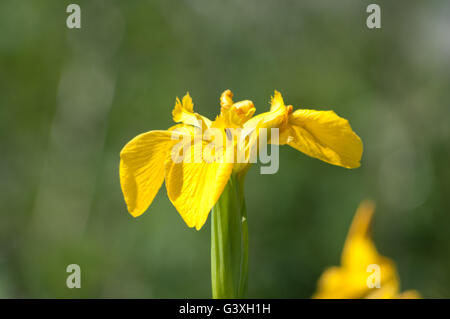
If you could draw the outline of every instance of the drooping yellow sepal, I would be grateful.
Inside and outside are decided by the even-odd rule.
[[[230,177],[234,164],[221,159],[211,163],[202,162],[198,163],[192,162],[175,162],[168,158],[165,169],[165,177],[167,192],[169,198],[183,219],[189,227],[194,227],[199,231],[204,224],[211,210],[219,198]],[[192,148],[193,153],[195,144]]]
[[[257,135],[260,128],[279,128],[279,139],[278,144],[282,145],[286,144],[310,156],[321,160],[331,164],[349,168],[354,168],[359,167],[363,149],[361,140],[352,129],[347,120],[338,116],[332,111],[327,111],[305,110],[301,109],[294,112],[291,105],[285,106],[282,96],[277,90],[271,100],[271,106],[270,111],[256,116],[244,124],[246,128],[255,128],[255,134]],[[270,140],[271,144],[277,142]]]
[[[310,156],[321,160],[331,164],[348,168],[356,168],[360,166],[360,161],[363,150],[363,146],[360,138],[353,131],[347,120],[338,116],[332,111],[298,110],[290,114],[286,131],[280,133],[280,144],[284,142],[296,149]]]
[[[129,212],[132,216],[136,217],[144,213],[150,205],[162,184],[164,179],[164,164],[170,150],[178,141],[175,137],[181,135],[177,132],[161,131],[151,131],[137,136],[124,146],[120,154],[120,178],[121,186],[125,201]]]

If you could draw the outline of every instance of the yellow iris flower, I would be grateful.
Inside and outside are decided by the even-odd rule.
[[[120,178],[123,194],[130,214],[135,217],[145,213],[165,180],[168,197],[189,227],[195,227],[198,231],[204,225],[211,210],[220,197],[232,174],[245,172],[250,163],[234,163],[228,159],[230,151],[226,148],[221,156],[212,153],[207,160],[203,159],[199,162],[177,162],[173,160],[173,149],[180,139],[187,138],[192,143],[190,155],[195,154],[195,147],[204,147],[214,142],[210,137],[204,136],[201,132],[209,128],[220,128],[224,141],[227,137],[226,129],[237,128],[245,129],[251,132],[243,145],[234,144],[234,148],[241,147],[248,153],[249,149],[255,145],[261,128],[279,128],[279,145],[286,144],[310,156],[332,164],[348,168],[359,167],[363,149],[361,140],[353,131],[347,120],[340,117],[332,111],[298,110],[294,112],[291,105],[286,106],[280,93],[276,91],[271,101],[270,111],[253,117],[255,110],[253,103],[247,100],[233,103],[231,91],[227,90],[220,97],[221,114],[213,121],[194,112],[192,99],[187,93],[181,101],[177,99],[172,115],[174,121],[178,124],[166,130],[156,130],[138,135],[123,148],[120,154]]]
[[[360,204],[353,221],[345,242],[341,258],[341,267],[332,267],[326,270],[319,279],[318,288],[313,298],[324,299],[352,299],[356,298],[379,299],[394,299],[401,298],[408,299],[421,298],[417,291],[411,290],[399,293],[399,279],[394,262],[387,258],[380,255],[370,237],[369,230],[374,210],[374,204],[368,200]],[[370,277],[375,274],[374,269],[368,265],[375,265],[379,266],[379,289],[374,284],[370,289],[369,284],[374,283]]]

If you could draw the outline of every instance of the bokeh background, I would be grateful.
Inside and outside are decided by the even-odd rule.
[[[286,102],[300,108],[332,109],[348,119],[365,144],[362,166],[354,171],[338,168],[308,157],[286,146],[280,149],[280,171],[274,175],[260,175],[256,166],[247,174],[246,187],[250,240],[249,273],[249,298],[309,298],[315,290],[317,279],[326,267],[338,264],[343,242],[359,201],[371,197],[377,204],[372,236],[380,252],[397,262],[402,290],[417,289],[425,298],[450,298],[450,36],[450,3],[446,1],[376,1],[381,7],[382,29],[370,30],[366,27],[368,1],[281,1],[241,0],[219,1],[197,0],[175,1],[75,1],[81,6],[82,28],[69,30],[66,26],[66,6],[73,1],[0,1],[0,297],[187,298],[210,298],[210,223],[200,231],[187,228],[162,188],[148,212],[136,220],[128,214],[120,189],[118,172],[119,152],[126,142],[141,132],[172,126],[171,112],[176,97],[190,91],[197,111],[212,118],[219,112],[219,94],[229,87],[237,99],[253,99],[259,113],[268,110],[270,96],[275,88],[281,91]],[[81,290],[66,288],[66,266],[74,262],[82,266]]]

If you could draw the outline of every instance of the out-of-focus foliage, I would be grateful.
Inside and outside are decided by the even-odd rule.
[[[280,171],[274,175],[259,175],[259,169],[250,170],[246,183],[250,244],[249,269],[249,297],[306,298],[313,294],[318,278],[326,267],[338,264],[346,233],[358,203],[367,196],[378,203],[373,232],[379,253],[395,260],[404,290],[415,288],[425,297],[450,297],[450,164],[450,58],[450,4],[446,1],[377,1],[382,11],[382,29],[370,30],[365,26],[367,1],[217,1],[197,0],[175,1],[77,1],[82,11],[82,28],[70,30],[65,26],[67,1],[22,1],[4,0],[0,2],[0,297],[130,297],[145,298],[210,297],[210,222],[199,232],[186,227],[162,188],[148,212],[136,220],[128,214],[121,194],[118,175],[119,151],[137,133],[170,127],[175,97],[190,91],[197,111],[211,118],[219,111],[218,95],[229,87],[237,99],[253,99],[258,112],[268,111],[271,92],[277,88],[295,108],[331,109],[348,119],[365,144],[361,168],[348,170],[319,162],[285,146],[280,148]],[[66,288],[66,266],[73,263],[81,265],[81,289]]]

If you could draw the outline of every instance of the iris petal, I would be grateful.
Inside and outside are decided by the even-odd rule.
[[[359,167],[363,149],[362,141],[353,131],[349,123],[346,119],[340,117],[332,111],[298,110],[289,115],[287,134],[284,132],[280,134],[286,143],[292,147],[312,157],[317,158],[328,163],[348,168],[354,168]],[[280,140],[280,145],[284,142]]]
[[[191,162],[186,162],[176,163],[170,157],[167,161],[165,171],[165,179],[168,196],[171,201],[178,211],[183,219],[189,227],[195,227],[198,231],[204,225],[211,210],[219,198],[230,177],[233,167],[233,163],[223,158],[207,163],[203,161],[199,163]],[[195,152],[195,143],[191,148],[191,152]],[[189,153],[187,158],[191,158]],[[196,143],[204,143],[200,141]]]
[[[172,139],[180,133],[165,131],[151,131],[137,136],[128,143],[122,150],[120,154],[120,179],[122,191],[130,214],[136,217],[144,213],[150,205],[161,186],[164,179],[164,163],[171,148],[179,139]]]

